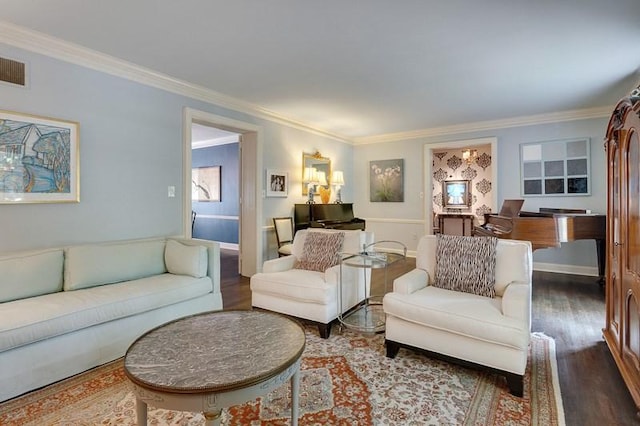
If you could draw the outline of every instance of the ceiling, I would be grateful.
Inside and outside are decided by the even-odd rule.
[[[80,0],[0,0],[1,17],[4,21],[118,58],[242,102],[268,114],[288,119],[356,143],[385,135],[418,133],[423,130],[612,106],[640,82],[640,0],[451,0],[443,1],[411,0],[392,1],[386,0],[234,0],[112,0],[103,2]]]
[[[210,126],[197,123],[192,123],[191,128],[191,139],[193,147],[211,146],[221,144],[238,142],[239,134]]]

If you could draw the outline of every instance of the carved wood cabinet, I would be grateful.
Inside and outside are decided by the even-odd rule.
[[[640,87],[618,103],[609,122],[605,143],[608,164],[607,183],[607,242],[606,246],[607,258],[606,287],[606,321],[603,335],[621,374],[634,400],[636,406],[640,407],[640,133]]]

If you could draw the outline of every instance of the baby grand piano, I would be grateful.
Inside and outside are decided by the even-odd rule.
[[[507,216],[491,214],[485,214],[485,224],[474,228],[474,236],[494,236],[500,238],[523,240],[527,240],[531,242],[533,250],[544,248],[560,247],[562,242],[567,242],[585,239],[594,239],[596,243],[598,270],[601,285],[604,283],[605,261],[606,216],[601,214],[589,214],[586,210],[572,209],[539,208],[539,212],[517,212],[512,216]]]
[[[354,217],[353,208],[353,203],[337,203],[335,204],[295,204],[294,209],[294,225],[295,231],[311,227],[316,228],[351,230],[365,230],[365,220]]]

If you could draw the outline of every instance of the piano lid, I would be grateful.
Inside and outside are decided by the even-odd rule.
[[[316,204],[312,205],[312,216],[314,221],[323,221],[327,220],[334,221],[349,221],[354,219],[353,206],[350,202],[343,204]]]
[[[505,199],[499,213],[500,216],[509,217],[517,217],[519,214],[524,203],[524,199]]]

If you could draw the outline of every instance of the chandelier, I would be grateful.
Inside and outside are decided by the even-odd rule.
[[[476,161],[478,154],[477,150],[473,149],[466,149],[462,151],[462,159],[469,165],[473,164]]]

